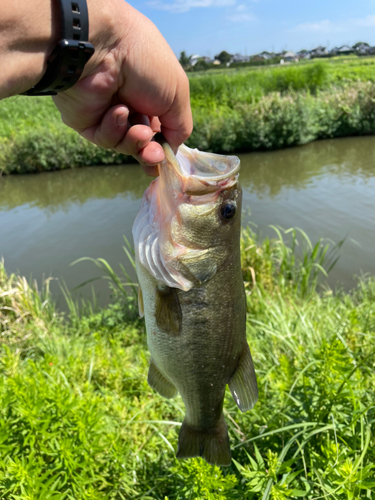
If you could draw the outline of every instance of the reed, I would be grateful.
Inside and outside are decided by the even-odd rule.
[[[272,292],[277,286],[283,294],[290,293],[294,296],[305,298],[309,295],[317,292],[319,286],[324,283],[324,278],[327,277],[339,258],[344,239],[337,243],[321,238],[313,245],[307,234],[299,228],[290,228],[286,230],[280,227],[270,225],[275,232],[276,238],[268,238],[260,243],[255,232],[249,227],[244,230],[241,237],[242,264],[245,286],[250,289],[259,285]]]

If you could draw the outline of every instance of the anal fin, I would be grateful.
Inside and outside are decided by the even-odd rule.
[[[236,369],[228,384],[233,397],[239,409],[243,412],[250,410],[255,404],[258,398],[258,390],[255,372],[250,350],[248,344],[246,343],[240,358]]]
[[[161,372],[155,364],[151,358],[148,375],[148,384],[156,391],[162,396],[168,399],[173,398],[177,394],[177,390],[175,386],[168,380],[166,378]]]

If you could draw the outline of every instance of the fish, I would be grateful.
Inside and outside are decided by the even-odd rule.
[[[224,396],[227,384],[239,409],[243,412],[250,410],[258,399],[258,390],[254,366],[246,336],[246,298],[241,270],[240,253],[241,211],[242,192],[238,182],[240,161],[237,157],[207,153],[181,145],[176,155],[165,140],[160,140],[166,157],[158,166],[159,175],[146,190],[132,229],[134,241],[136,270],[139,284],[138,302],[140,315],[145,317],[148,345],[151,356],[148,375],[148,384],[163,397],[172,398],[180,393],[185,406],[185,415],[178,438],[177,458],[190,458],[199,456],[211,464],[227,467],[231,462],[231,453],[227,427],[223,413]]]

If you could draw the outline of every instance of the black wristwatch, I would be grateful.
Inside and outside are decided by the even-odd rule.
[[[79,79],[87,62],[91,57],[95,50],[91,43],[87,41],[89,37],[89,21],[86,0],[58,0],[60,7],[62,24],[61,39],[55,47],[47,61],[47,69],[43,77],[37,85],[27,91],[22,93],[22,95],[35,96],[55,95],[68,89],[74,85]]]

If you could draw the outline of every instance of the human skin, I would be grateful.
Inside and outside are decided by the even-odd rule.
[[[152,140],[154,134],[160,130],[174,151],[190,136],[192,129],[192,120],[189,96],[188,78],[167,43],[153,23],[123,0],[87,0],[90,28],[90,42],[95,46],[95,53],[85,67],[82,77],[71,89],[59,94],[53,98],[64,122],[96,145],[136,157],[148,174],[156,176],[156,165],[165,157],[162,147]],[[45,73],[47,58],[60,37],[59,29],[60,23],[58,6],[56,0],[18,0],[13,2],[0,2],[0,59],[2,70],[0,76],[0,99],[19,94],[37,84]]]

